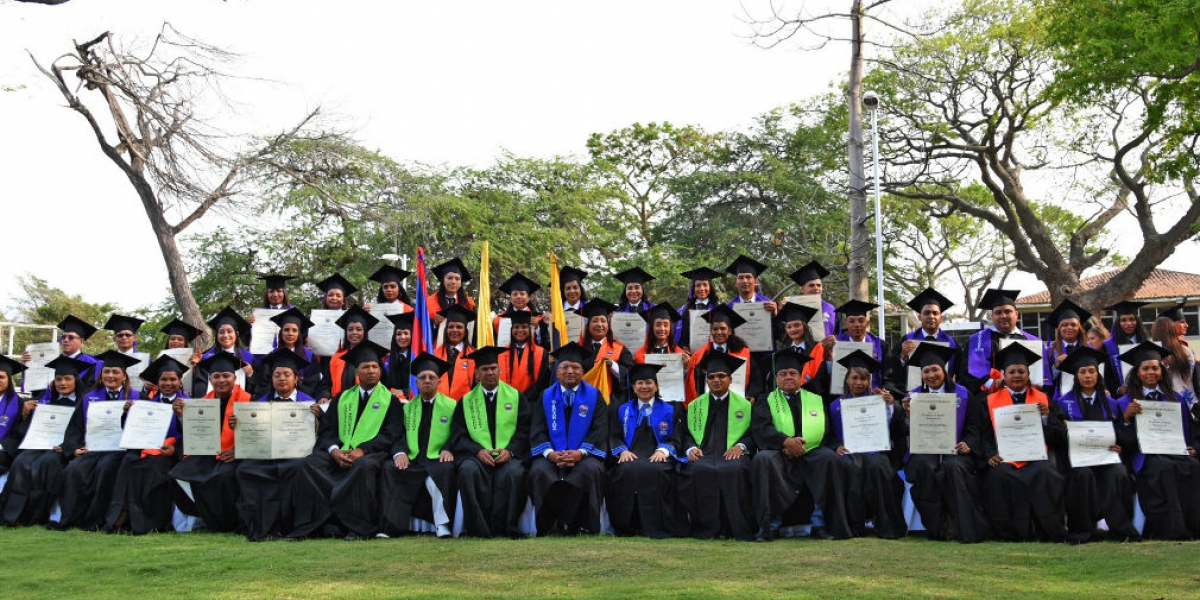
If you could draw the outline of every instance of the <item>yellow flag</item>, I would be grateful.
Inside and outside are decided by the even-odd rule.
[[[591,370],[584,375],[583,379],[598,390],[606,405],[610,404],[611,390],[611,378],[606,365],[606,361],[597,359]]]
[[[494,341],[492,325],[492,316],[489,271],[489,242],[484,240],[481,255],[478,291],[477,313],[475,321],[476,325],[475,346],[477,348],[494,345]]]
[[[560,282],[560,275],[555,254],[551,254],[550,259],[551,319],[554,330],[550,335],[556,343],[552,343],[552,350],[569,343],[567,328]]]

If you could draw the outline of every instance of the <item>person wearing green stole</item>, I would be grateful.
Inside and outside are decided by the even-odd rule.
[[[707,352],[701,367],[706,373],[707,392],[694,399],[688,406],[684,421],[682,447],[686,448],[687,462],[682,465],[680,473],[680,497],[691,519],[691,535],[697,539],[730,538],[749,541],[755,538],[752,497],[750,483],[750,456],[755,445],[750,431],[752,405],[746,398],[730,391],[731,375],[746,361],[733,355],[719,352]]]
[[[808,387],[816,383],[802,384],[804,367],[812,357],[788,348],[773,355],[776,389],[763,401],[756,403],[753,410],[752,431],[758,450],[751,463],[751,475],[758,525],[757,540],[768,541],[778,536],[781,526],[805,523],[816,506],[824,512],[825,525],[813,525],[812,536],[823,539],[849,538],[850,532],[845,514],[842,472],[832,441],[830,416],[824,405],[824,398]],[[796,523],[786,523],[789,518],[796,519]]]
[[[479,384],[464,397],[454,417],[453,436],[463,519],[463,534],[478,537],[506,536],[516,538],[521,536],[519,523],[527,501],[526,477],[529,457],[530,404],[517,389],[501,381],[500,355],[509,352],[508,348],[489,346],[477,350],[467,357],[474,361]]]
[[[381,518],[380,531],[383,537],[411,532],[414,518],[434,523],[438,539],[452,536],[451,519],[455,512],[456,490],[456,472],[451,445],[452,422],[458,402],[438,391],[441,376],[450,368],[450,364],[426,352],[412,360],[411,370],[416,380],[417,396],[402,406],[404,433],[397,438],[391,448],[392,463],[383,467],[380,477]]]
[[[293,541],[319,533],[344,537],[348,540],[372,538],[379,524],[377,492],[379,473],[388,456],[388,451],[401,432],[400,405],[385,385],[381,385],[382,358],[388,351],[367,339],[344,354],[343,361],[354,368],[358,383],[344,391],[331,401],[321,421],[314,450],[297,476],[294,498],[294,529],[286,536]]]

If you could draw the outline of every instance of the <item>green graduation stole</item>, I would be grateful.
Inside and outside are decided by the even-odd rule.
[[[818,447],[821,443],[825,433],[825,425],[824,404],[820,396],[801,388],[801,416],[802,436],[805,440],[805,447]],[[777,389],[768,396],[768,402],[771,409],[773,423],[776,429],[788,437],[795,437],[794,421],[790,406],[782,392]]]
[[[515,433],[519,407],[520,395],[516,389],[506,383],[500,382],[496,390],[496,406],[494,418],[496,437],[494,447],[486,416],[486,401],[482,386],[477,386],[462,399],[465,420],[470,437],[484,449],[505,449]]]
[[[361,415],[357,414],[361,388],[356,385],[342,393],[338,402],[338,429],[343,451],[355,449],[375,438],[378,434],[384,421],[389,405],[394,399],[384,385],[376,385],[368,400],[365,413]]]
[[[735,445],[739,439],[745,435],[750,425],[752,405],[743,397],[730,391],[728,399],[729,405],[729,415],[727,433],[727,450]],[[688,427],[697,445],[702,447],[707,419],[707,413],[711,394],[705,393],[688,405]]]
[[[428,444],[425,455],[429,459],[436,459],[451,434],[452,417],[458,402],[439,392],[434,398],[433,405],[433,416],[431,420]],[[419,443],[419,429],[422,418],[424,400],[418,396],[404,405],[404,410],[406,437],[410,453],[414,455],[420,452]]]

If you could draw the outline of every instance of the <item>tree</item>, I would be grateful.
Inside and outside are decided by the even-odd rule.
[[[50,285],[47,281],[32,275],[17,276],[17,282],[23,294],[14,298],[18,321],[34,324],[57,325],[70,314],[98,327],[106,322],[110,314],[122,312],[118,305],[111,303],[98,304],[86,301],[79,295],[70,295],[63,291]],[[106,331],[102,330],[85,342],[83,352],[94,353],[106,350],[110,345],[111,339]],[[28,331],[17,331],[13,347],[22,349],[28,344],[34,341],[35,335]],[[45,334],[36,336],[36,341],[45,341]]]

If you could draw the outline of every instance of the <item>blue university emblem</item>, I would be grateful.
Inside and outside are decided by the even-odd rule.
[[[932,411],[936,411],[937,409],[936,405],[934,404],[930,404],[929,406],[929,410]]]
[[[867,411],[867,407],[861,407],[860,409],[860,413],[864,415]]]
[[[669,429],[669,425],[667,421],[661,421],[659,424],[660,435],[664,436],[668,434]]]
[[[809,413],[811,417],[817,417],[818,415],[818,411],[814,410],[813,410],[809,412]]]
[[[291,418],[295,418],[297,415],[298,414],[294,411],[292,411],[289,413]]]
[[[377,402],[372,405],[372,409],[374,410],[378,410],[380,408],[380,404]]]
[[[1013,420],[1018,422],[1022,420],[1022,416],[1018,414],[1019,415],[1014,415]]]
[[[205,410],[202,408],[197,410],[198,414],[199,415],[203,415],[205,414]]]
[[[1162,418],[1162,414],[1164,414],[1160,411],[1156,411],[1155,413],[1155,417],[1158,418]]]
[[[257,413],[256,411],[252,411],[250,414],[251,418],[255,418],[257,417]]]

